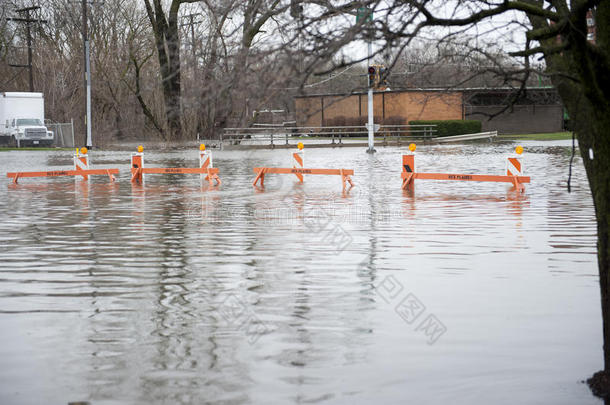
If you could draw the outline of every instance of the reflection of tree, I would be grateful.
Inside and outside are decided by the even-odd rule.
[[[154,282],[158,295],[156,309],[153,322],[155,326],[153,333],[155,340],[155,352],[151,359],[154,370],[158,372],[167,371],[167,375],[160,379],[153,378],[148,383],[144,377],[144,395],[156,400],[165,397],[175,403],[183,403],[183,396],[175,388],[181,384],[196,385],[198,378],[196,371],[197,362],[193,357],[193,349],[196,336],[193,320],[196,316],[192,301],[193,294],[191,290],[194,276],[188,265],[188,252],[185,244],[186,218],[181,214],[186,212],[186,207],[182,198],[172,198],[167,195],[153,220],[157,223],[158,231],[155,244],[158,249],[159,268]]]
[[[547,213],[549,232],[549,246],[553,251],[552,261],[548,266],[555,271],[562,271],[579,272],[583,262],[587,264],[587,270],[592,263],[584,257],[591,257],[591,261],[594,261],[595,245],[595,231],[593,212],[593,205],[587,193],[581,185],[585,185],[586,181],[579,158],[574,164],[572,181],[573,193],[566,195],[563,189],[551,187],[549,191]],[[569,158],[566,154],[566,148],[553,149],[548,161],[549,170],[558,167],[565,167]],[[571,263],[566,270],[566,262]]]

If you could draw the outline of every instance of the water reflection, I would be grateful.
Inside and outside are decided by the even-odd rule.
[[[600,317],[595,252],[595,222],[581,162],[574,168],[574,193],[565,193],[566,146],[551,147],[535,144],[528,148],[527,167],[533,181],[522,195],[504,185],[418,182],[415,190],[400,190],[400,150],[383,148],[369,158],[360,149],[318,150],[307,157],[312,166],[325,167],[331,159],[356,170],[356,187],[343,193],[335,176],[307,176],[303,185],[288,176],[272,176],[261,193],[252,187],[251,167],[243,167],[243,162],[281,166],[287,159],[283,151],[263,151],[246,161],[242,152],[215,152],[215,163],[222,172],[223,185],[209,190],[198,176],[149,176],[144,186],[130,184],[126,153],[107,153],[99,162],[122,169],[119,183],[46,179],[6,187],[0,198],[0,336],[0,403],[65,402],[76,399],[99,403],[190,403],[203,401],[232,403],[367,402],[445,402],[470,403],[474,392],[483,403],[598,403],[578,382],[601,367]],[[506,154],[506,146],[492,144],[463,147],[423,147],[418,166],[467,172],[472,163],[482,171],[493,172]],[[146,154],[150,166],[194,166],[178,152]],[[432,314],[448,329],[434,343],[418,326]],[[393,300],[385,299],[379,285],[389,279],[402,289]],[[405,302],[424,306],[418,319],[412,319]],[[55,165],[65,164],[59,155],[44,158]],[[17,158],[6,166],[25,170]]]

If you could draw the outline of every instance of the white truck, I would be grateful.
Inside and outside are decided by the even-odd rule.
[[[2,92],[0,95],[0,142],[6,144],[19,147],[36,145],[45,146],[49,146],[53,144],[54,138],[53,132],[48,130],[44,123],[44,98],[42,93],[34,92]]]

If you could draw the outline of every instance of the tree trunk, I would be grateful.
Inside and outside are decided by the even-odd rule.
[[[183,2],[180,0],[173,0],[170,7],[169,19],[166,19],[161,2],[161,0],[153,0],[153,5],[150,4],[148,0],[145,0],[146,11],[152,26],[154,35],[161,75],[167,126],[169,130],[169,134],[166,139],[175,139],[182,135],[181,118],[182,114],[181,107],[181,87],[180,64],[178,22],[177,24],[179,6]]]
[[[595,207],[595,214],[597,221],[597,256],[599,271],[603,324],[604,346],[604,370],[610,371],[610,302],[608,302],[608,294],[610,290],[608,275],[609,246],[608,241],[608,226],[610,222],[610,139],[605,128],[610,128],[610,119],[598,120],[587,133],[577,131],[580,153],[584,162]]]
[[[610,125],[610,111],[608,111],[605,119],[596,121],[587,132],[577,130],[580,151],[588,177],[594,203],[597,222],[598,246],[598,262],[603,323],[604,353],[604,371],[610,371],[610,301],[609,303],[610,280],[608,276],[609,252],[610,247],[608,238],[610,219],[610,138],[606,133]]]
[[[582,157],[593,199],[597,223],[597,237],[598,267],[600,287],[602,318],[604,369],[588,381],[593,392],[597,395],[607,398],[610,394],[610,304],[609,300],[610,284],[609,270],[610,248],[609,238],[610,212],[610,137],[607,133],[610,128],[610,100],[598,100],[594,103],[586,96],[587,90],[581,91],[576,90],[574,85],[564,83],[557,86],[570,115],[570,120],[574,122],[576,135],[578,140],[580,153]]]
[[[606,110],[605,117],[594,117],[587,131],[577,130],[580,152],[583,159],[594,203],[597,222],[597,234],[598,266],[600,287],[602,318],[604,369],[593,376],[588,382],[594,394],[610,399],[610,304],[609,300],[610,284],[609,269],[610,247],[609,241],[610,207],[610,138],[607,133],[607,129],[610,128],[610,111]]]
[[[164,86],[165,92],[165,101],[168,124],[171,136],[174,140],[183,136],[182,131],[181,119],[182,115],[181,100],[181,73],[180,42],[178,28],[178,11],[181,3],[180,0],[174,0],[171,5],[169,15],[166,37],[168,61],[168,67],[167,76],[162,79],[168,83],[167,87]]]

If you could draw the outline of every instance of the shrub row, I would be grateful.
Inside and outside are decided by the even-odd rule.
[[[481,121],[475,120],[415,120],[409,121],[409,125],[436,125],[436,136],[447,136],[477,133],[481,132],[482,126]]]

